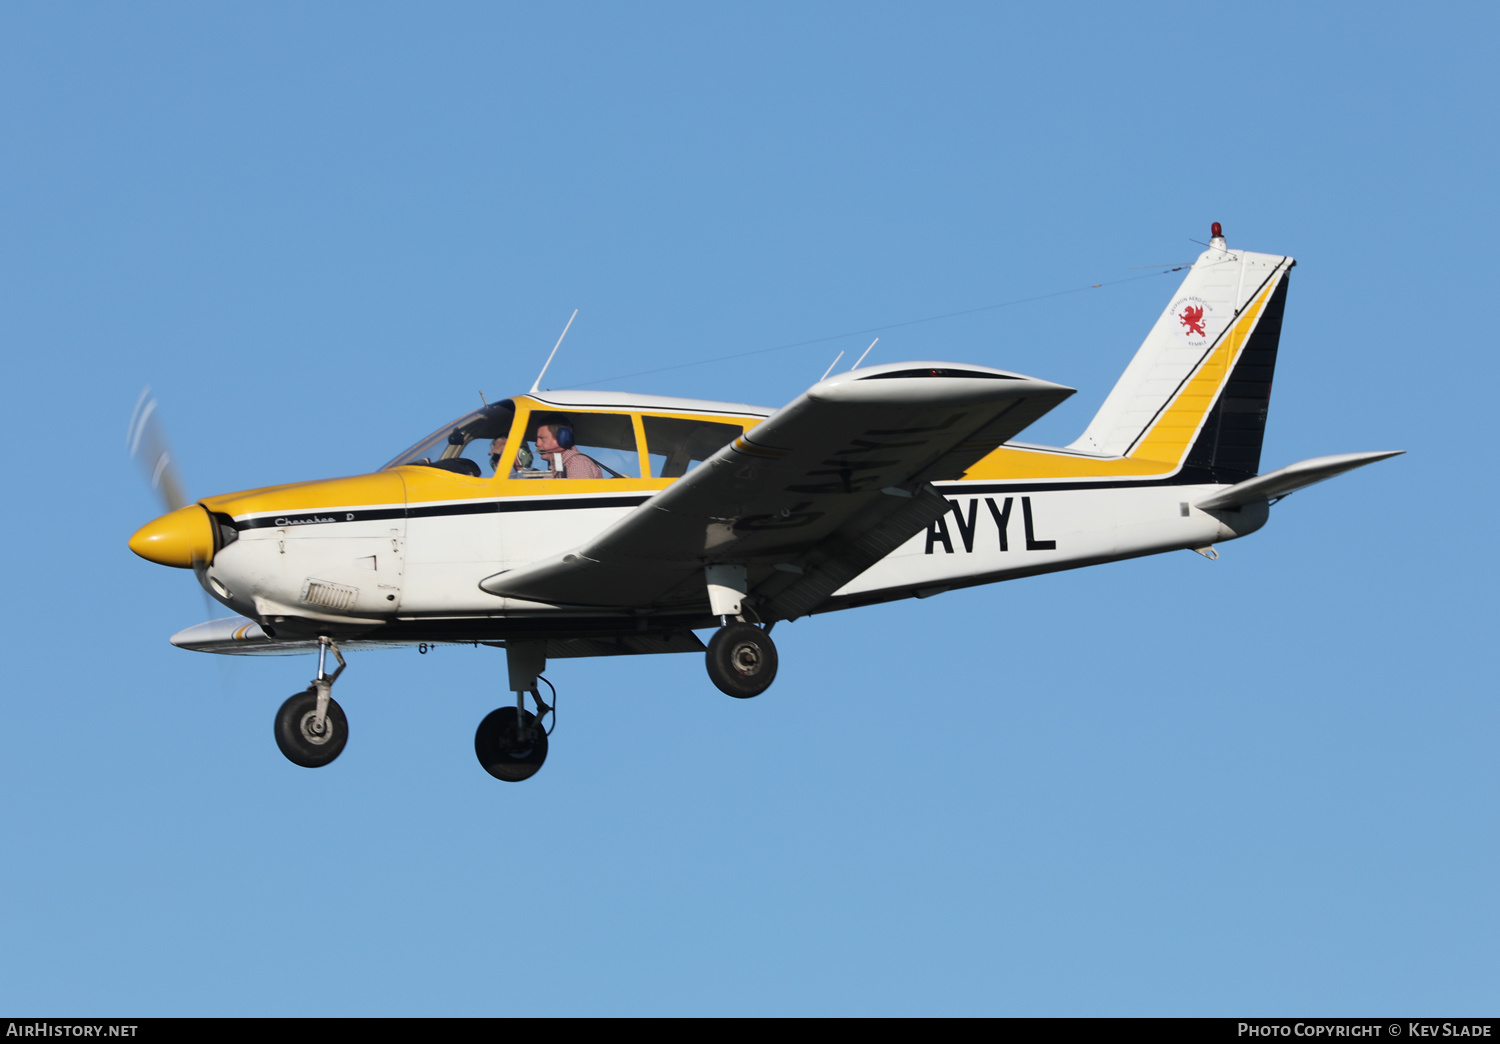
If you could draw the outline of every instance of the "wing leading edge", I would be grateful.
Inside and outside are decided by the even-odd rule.
[[[488,593],[559,605],[647,608],[679,607],[705,602],[705,567],[722,564],[743,565],[758,614],[766,620],[800,615],[928,524],[947,507],[927,482],[960,478],[970,466],[1072,394],[1074,389],[1000,370],[941,362],[896,363],[842,374],[819,383],[591,541],[563,555],[488,577],[479,586]]]

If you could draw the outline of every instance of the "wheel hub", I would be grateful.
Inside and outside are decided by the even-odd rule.
[[[312,710],[303,715],[300,721],[300,731],[303,738],[309,743],[317,745],[326,744],[332,738],[333,732],[331,725],[326,715],[321,727],[318,726],[316,710]]]
[[[711,639],[706,650],[706,664],[710,678],[719,690],[738,699],[750,698],[763,692],[775,678],[778,664],[777,649],[765,629],[744,621],[726,623]]]
[[[731,661],[735,669],[742,675],[749,675],[754,673],[759,669],[761,661],[760,651],[752,644],[748,643],[743,643],[736,646],[731,655]]]
[[[531,735],[513,734],[502,739],[501,750],[510,757],[523,758],[530,754],[536,745]]]

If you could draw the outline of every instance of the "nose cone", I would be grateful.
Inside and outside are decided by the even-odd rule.
[[[190,568],[196,563],[210,561],[213,553],[213,528],[207,511],[198,505],[189,505],[162,516],[142,527],[130,539],[129,546],[132,551],[151,562],[171,567]]]

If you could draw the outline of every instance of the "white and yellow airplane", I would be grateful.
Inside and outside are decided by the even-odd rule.
[[[242,617],[198,624],[171,638],[179,648],[226,654],[319,653],[318,678],[276,714],[277,743],[292,762],[313,768],[337,758],[347,739],[347,719],[330,692],[345,663],[339,649],[462,642],[505,648],[514,703],[485,717],[475,739],[483,768],[502,780],[528,779],[546,758],[549,711],[537,685],[548,658],[705,651],[694,629],[719,628],[705,649],[709,678],[726,694],[744,698],[764,692],[778,671],[770,630],[778,621],[1184,548],[1216,558],[1213,546],[1263,527],[1272,503],[1297,489],[1395,454],[1373,451],[1315,458],[1259,475],[1262,442],[1292,258],[1229,249],[1216,223],[1212,239],[1083,434],[1066,448],[1011,441],[1073,389],[988,367],[929,361],[870,366],[824,379],[782,408],[604,392],[532,392],[486,406],[441,427],[373,473],[215,496],[178,508],[138,530],[129,547],[152,563],[193,569],[205,590]],[[327,673],[328,651],[341,666]]]

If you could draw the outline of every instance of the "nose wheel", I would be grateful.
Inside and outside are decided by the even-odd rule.
[[[723,692],[735,698],[751,698],[765,691],[773,682],[777,673],[778,659],[776,648],[766,630],[746,622],[734,622],[722,627],[711,639],[706,654],[707,671],[713,684]]]
[[[275,739],[282,753],[293,763],[303,767],[316,768],[332,762],[343,750],[348,738],[348,721],[340,705],[329,698],[320,722],[317,705],[318,701],[316,689],[310,688],[287,699],[276,714]]]
[[[275,739],[280,750],[293,764],[314,769],[334,761],[343,750],[348,738],[348,721],[341,707],[331,696],[332,685],[347,666],[336,645],[326,638],[320,638],[318,675],[309,688],[288,698],[277,712],[275,723]],[[339,663],[339,667],[332,675],[325,674],[326,653],[331,649]]]

